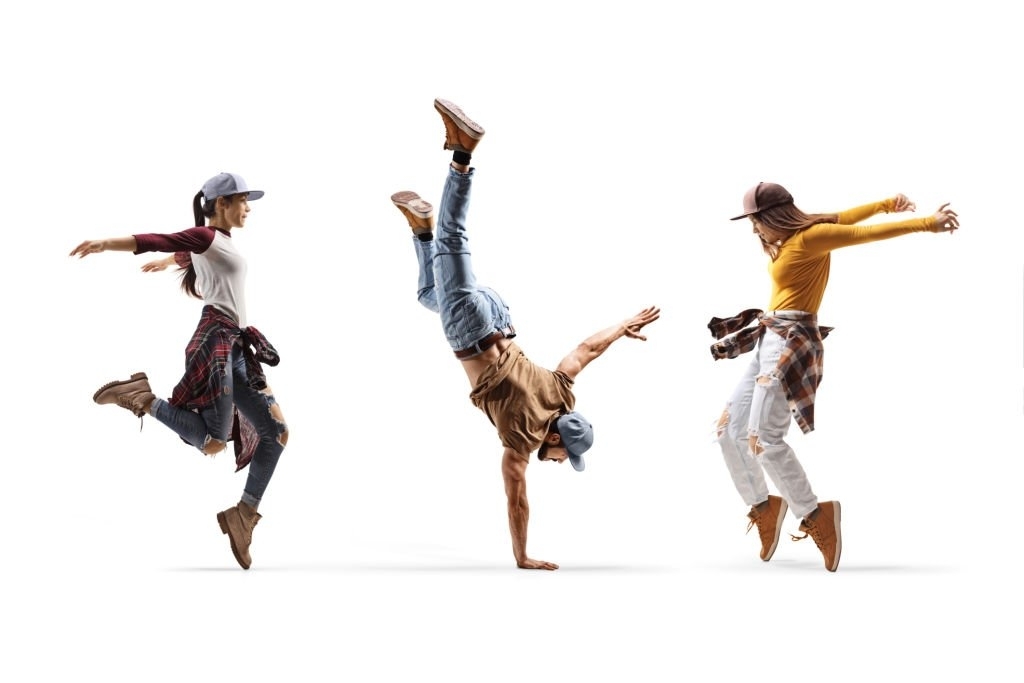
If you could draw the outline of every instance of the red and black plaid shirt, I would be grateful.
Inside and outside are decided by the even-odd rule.
[[[258,391],[268,387],[261,363],[275,367],[280,361],[278,353],[260,331],[254,327],[239,328],[234,319],[212,306],[208,305],[203,308],[199,323],[186,349],[186,372],[173,391],[169,403],[180,408],[196,411],[209,407],[223,392],[223,379],[229,368],[232,349],[237,345],[241,345],[246,365],[249,386]],[[245,467],[253,456],[259,438],[253,425],[234,408],[231,438],[234,443],[236,471]]]
[[[814,405],[816,390],[823,377],[823,341],[834,328],[817,325],[817,316],[809,313],[800,315],[790,314],[767,316],[760,309],[748,309],[727,319],[713,318],[707,325],[715,339],[722,340],[710,346],[713,359],[734,358],[754,349],[767,328],[782,337],[786,343],[779,360],[777,371],[786,397],[795,419],[803,432],[807,433],[814,430]],[[746,327],[756,320],[757,324]]]

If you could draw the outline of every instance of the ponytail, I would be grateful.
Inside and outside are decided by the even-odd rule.
[[[206,222],[206,217],[207,215],[204,209],[202,200],[205,198],[201,189],[194,197],[193,201],[194,225],[197,226],[205,226]]]
[[[180,273],[180,285],[182,290],[188,295],[197,298],[202,298],[197,289],[196,284],[197,275],[194,266],[190,260],[187,266],[179,268]],[[215,203],[203,206],[204,195],[200,190],[194,197],[193,202],[193,213],[196,226],[206,226],[206,219],[215,213]]]

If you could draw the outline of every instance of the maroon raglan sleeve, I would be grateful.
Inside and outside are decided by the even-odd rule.
[[[156,233],[138,234],[134,235],[137,245],[134,255],[149,252],[167,252],[176,253],[176,261],[180,263],[184,259],[177,253],[184,252],[201,254],[207,250],[212,243],[215,233],[212,228],[205,226],[199,226],[175,233],[165,234]]]

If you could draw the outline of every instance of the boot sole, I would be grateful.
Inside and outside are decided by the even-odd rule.
[[[761,558],[766,562],[771,559],[777,547],[782,531],[782,527],[788,508],[788,503],[783,499],[780,505],[780,510],[776,520],[776,527],[774,540],[765,557]]]
[[[127,384],[141,380],[148,380],[146,373],[142,372],[131,374],[131,378],[127,380],[119,380],[110,382],[104,385],[94,393],[93,400],[99,404],[99,396],[110,388]]]
[[[455,104],[446,100],[440,99],[435,99],[434,106],[441,114],[451,118],[458,128],[474,140],[480,140],[485,133],[484,129],[474,121],[468,118],[462,110]]]
[[[418,218],[427,219],[433,216],[433,206],[428,202],[420,197],[417,193],[410,191],[402,191],[396,193],[391,196],[391,201],[401,209],[408,211]]]
[[[236,547],[235,541],[229,532],[229,528],[227,522],[225,514],[221,512],[217,514],[218,523],[223,534],[228,535],[233,555],[240,566],[244,569],[248,570],[250,566],[245,564]]]

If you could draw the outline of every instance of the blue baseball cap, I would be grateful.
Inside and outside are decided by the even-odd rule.
[[[566,448],[571,464],[576,471],[583,471],[586,466],[582,456],[593,444],[593,428],[589,421],[577,412],[573,411],[559,417],[555,423],[555,427],[560,436],[562,447]]]
[[[248,194],[248,200],[252,201],[260,198],[264,195],[264,191],[250,190],[242,177],[233,173],[224,172],[206,181],[202,188],[202,193],[208,203],[218,197],[246,193]]]

